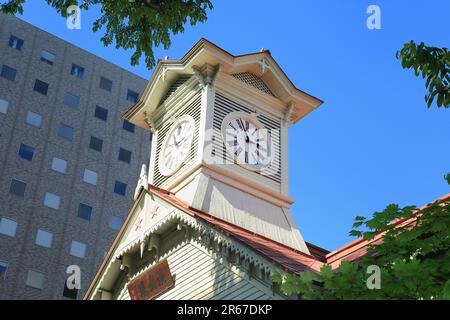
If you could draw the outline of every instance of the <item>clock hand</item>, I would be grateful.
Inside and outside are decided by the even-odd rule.
[[[174,145],[177,147],[178,147],[179,141],[178,143],[175,136],[173,136]]]
[[[188,136],[186,136],[177,143],[181,143],[188,139]]]

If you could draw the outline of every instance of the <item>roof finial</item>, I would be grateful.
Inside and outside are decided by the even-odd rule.
[[[265,50],[265,48],[263,46],[260,51],[260,52],[264,52]]]
[[[169,56],[165,56],[164,59],[164,61],[168,61],[169,60]]]
[[[142,164],[141,169],[139,180],[136,186],[134,197],[134,200],[136,200],[139,194],[141,187],[142,187],[145,189],[147,189],[148,185],[148,175],[147,168],[146,164]]]

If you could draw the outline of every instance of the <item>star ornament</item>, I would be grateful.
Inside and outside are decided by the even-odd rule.
[[[157,216],[159,208],[159,206],[157,205],[153,205],[151,211],[151,217],[152,219]]]

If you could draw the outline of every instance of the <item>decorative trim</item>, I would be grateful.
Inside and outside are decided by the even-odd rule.
[[[274,264],[237,241],[212,228],[205,222],[198,221],[197,219],[174,207],[173,211],[156,224],[145,230],[142,238],[138,238],[122,248],[117,250],[104,270],[102,275],[97,284],[91,299],[102,289],[102,284],[112,265],[119,260],[121,261],[121,271],[126,269],[134,274],[128,274],[128,279],[132,279],[137,277],[159,261],[166,258],[184,244],[194,241],[200,243],[206,247],[216,260],[222,257],[227,261],[248,272],[253,271],[253,275],[267,283],[271,283],[271,279],[274,271],[284,274],[282,270],[274,265]],[[155,247],[151,245],[151,237],[157,234],[159,230],[169,223],[175,224],[186,231],[186,240],[156,259],[153,263],[134,271],[130,268],[131,262],[127,253],[134,250],[138,250],[142,241],[149,244],[147,251]]]
[[[147,168],[145,164],[142,164],[141,169],[141,170],[138,182],[136,186],[134,195],[133,200],[135,200],[138,198],[140,191],[141,188],[147,188],[148,184],[148,175]]]
[[[215,79],[221,68],[220,64],[213,66],[209,64],[205,63],[202,67],[193,66],[192,68],[194,72],[194,76],[195,75],[202,86],[203,87],[210,86],[208,85],[213,85]]]
[[[285,111],[283,119],[285,125],[289,125],[288,126],[292,124],[291,115],[292,114],[294,109],[294,104],[290,102],[286,110]]]
[[[145,122],[148,126],[150,132],[153,133],[157,130],[156,129],[153,118],[149,116],[148,112],[146,111],[144,111],[144,120]]]

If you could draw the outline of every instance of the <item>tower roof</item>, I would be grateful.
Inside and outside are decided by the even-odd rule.
[[[287,76],[272,56],[269,50],[239,55],[235,56],[202,37],[180,60],[172,60],[166,59],[158,61],[153,73],[139,99],[122,117],[143,128],[148,128],[145,120],[146,116],[151,114],[156,109],[174,81],[181,76],[194,75],[199,68],[206,64],[220,67],[220,73],[230,75],[244,73],[252,73],[261,79],[269,88],[275,97],[271,96],[267,99],[277,99],[287,106],[291,106],[288,120],[293,124],[323,103],[323,101],[297,88]]]

